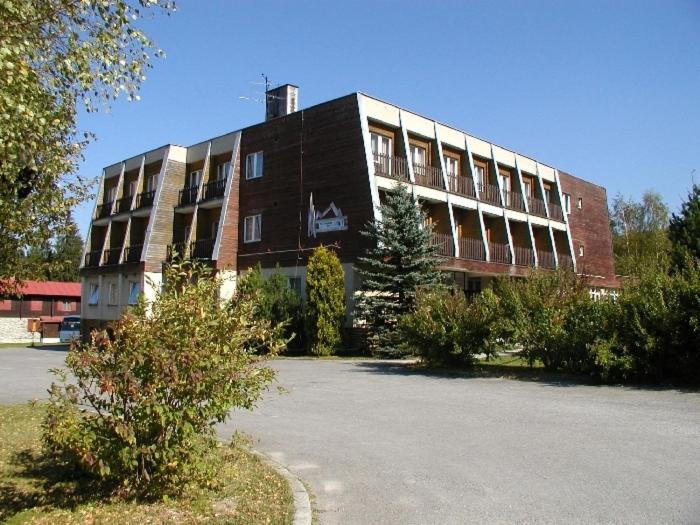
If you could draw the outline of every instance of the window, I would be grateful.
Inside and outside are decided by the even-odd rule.
[[[107,191],[107,199],[106,203],[110,203],[114,201],[116,197],[116,193],[117,189],[115,185],[114,187],[109,188]]]
[[[3,299],[1,300],[0,301],[0,311],[8,311],[12,309],[12,300],[7,299]]]
[[[511,174],[506,171],[500,171],[499,174],[499,178],[501,183],[502,189],[505,192],[510,192],[511,188],[511,179],[510,175]]]
[[[552,202],[551,199],[551,186],[547,184],[544,184],[544,190],[545,198],[545,202],[549,203]]]
[[[155,191],[157,186],[158,180],[158,175],[156,174],[148,177],[146,181],[146,191],[148,192]]]
[[[578,209],[582,209],[583,205],[583,202],[581,197],[580,196],[577,200],[577,207]]]
[[[571,212],[571,195],[563,192],[564,208],[565,213],[570,214]]]
[[[72,311],[73,307],[72,303],[67,300],[63,300],[58,303],[59,310],[64,312],[68,312]]]
[[[99,286],[100,285],[92,283],[94,284],[90,284],[90,290],[88,300],[88,304],[91,305],[96,305],[98,304],[99,294]]]
[[[247,243],[259,241],[261,240],[261,215],[259,214],[257,215],[249,216],[245,217],[244,224],[244,242]]]
[[[584,255],[584,245],[579,245],[579,248],[578,253],[579,257],[583,257]]]
[[[246,164],[246,179],[248,180],[257,178],[261,178],[263,175],[263,151],[252,153],[247,155]]]
[[[118,303],[118,288],[116,283],[111,283],[109,284],[108,293],[108,305],[117,305]]]
[[[393,148],[392,147],[392,139],[383,135],[375,133],[371,133],[371,143],[372,151],[374,155],[382,155],[388,157],[392,155]]]
[[[288,280],[289,288],[295,292],[298,296],[302,296],[302,281],[301,277],[289,277]]]
[[[202,176],[202,170],[196,170],[189,173],[187,179],[187,188],[194,188],[199,186]]]
[[[219,223],[219,221],[213,221],[211,224],[210,234],[210,238],[212,239],[216,239],[218,231]]]
[[[137,303],[140,292],[139,282],[135,281],[129,281],[129,291],[128,304],[133,305]]]
[[[445,168],[448,175],[453,177],[459,175],[459,160],[453,157],[445,155],[444,157]]]
[[[231,165],[230,161],[217,165],[216,170],[216,180],[224,180],[228,178],[230,171]]]
[[[127,196],[133,196],[136,192],[136,187],[137,181],[135,180],[133,180],[129,182],[128,187],[129,192]]]
[[[523,177],[523,193],[526,198],[531,198],[532,196],[532,182],[530,178]]]
[[[485,170],[483,166],[479,165],[475,165],[474,167],[475,171],[475,179],[477,184],[480,188],[483,187],[485,180]]]
[[[426,150],[424,147],[414,144],[410,144],[410,150],[411,162],[415,165],[426,166]]]

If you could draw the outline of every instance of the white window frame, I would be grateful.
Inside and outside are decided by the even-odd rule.
[[[146,192],[148,192],[155,191],[157,187],[158,181],[158,174],[154,174],[149,176],[146,178]]]
[[[195,187],[199,187],[202,179],[202,169],[198,170],[194,170],[188,173],[188,182],[187,187],[190,188]],[[193,184],[193,180],[197,182]]]
[[[581,244],[579,245],[578,256],[580,257],[584,257],[585,250],[583,244]]]
[[[263,170],[264,158],[263,151],[258,151],[253,153],[248,154],[246,158],[246,180],[251,180],[263,177]]]
[[[114,186],[110,188],[109,188],[107,192],[107,195],[108,199],[106,203],[111,203],[115,201],[117,192],[117,188],[118,187]]]
[[[71,311],[71,301],[65,300],[63,300],[60,302],[61,306],[61,311],[66,312]]]
[[[140,290],[140,286],[138,281],[129,281],[129,290],[128,305],[133,305],[137,304],[139,296],[141,292]]]
[[[88,305],[98,305],[99,301],[99,284],[95,283],[90,283],[90,290],[88,298]]]
[[[562,193],[563,198],[564,202],[564,209],[567,214],[571,214],[571,195],[567,193]]]
[[[427,166],[427,150],[425,147],[415,144],[410,144],[409,147],[410,154],[412,165]]]
[[[261,238],[261,214],[256,214],[258,215],[246,216],[244,220],[244,243],[260,242]]]
[[[459,176],[459,160],[451,156],[443,155],[444,162],[446,171],[448,176]]]
[[[583,201],[582,197],[578,197],[577,202],[577,209],[581,210],[583,207]]]
[[[223,180],[227,179],[230,173],[231,169],[231,162],[227,161],[216,166],[216,180]]]
[[[480,165],[476,165],[474,166],[475,174],[474,173],[477,186],[484,188],[485,183],[486,171],[484,167]]]

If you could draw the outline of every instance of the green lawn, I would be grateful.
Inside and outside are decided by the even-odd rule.
[[[281,476],[245,448],[241,443],[222,446],[221,453],[225,462],[218,479],[221,487],[215,491],[206,489],[191,489],[177,499],[154,502],[125,501],[100,493],[94,481],[57,468],[42,453],[40,440],[41,422],[45,409],[42,405],[0,405],[0,522],[48,524],[96,523],[105,524],[183,523],[278,524],[292,523],[293,515],[293,499],[289,486]]]

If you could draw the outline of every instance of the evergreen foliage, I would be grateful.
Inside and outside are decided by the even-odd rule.
[[[22,259],[22,265],[31,269],[30,273],[35,279],[42,280],[75,282],[79,281],[79,269],[81,262],[83,243],[79,233],[77,225],[69,212],[66,223],[56,238],[42,246],[36,246],[29,249],[27,254]]]
[[[674,268],[679,269],[683,268],[691,260],[700,261],[700,185],[693,185],[692,189],[689,193],[687,200],[683,203],[679,215],[673,214],[669,226],[669,235],[672,245],[672,259]]]
[[[310,353],[317,355],[328,355],[334,353],[336,347],[341,343],[342,335],[342,330],[345,314],[345,299],[344,272],[336,253],[322,246],[314,250],[308,261],[306,289],[307,293],[307,301],[305,313],[306,331]]]
[[[369,349],[374,353],[396,355],[401,352],[396,330],[399,318],[413,310],[418,288],[435,284],[440,281],[440,274],[437,268],[439,260],[436,256],[436,248],[431,245],[432,226],[425,224],[425,215],[419,208],[414,197],[401,183],[387,197],[386,203],[381,206],[381,219],[370,223],[362,234],[370,240],[370,246],[365,255],[358,260],[358,270],[362,278],[362,290],[357,299],[356,316],[367,329]]]

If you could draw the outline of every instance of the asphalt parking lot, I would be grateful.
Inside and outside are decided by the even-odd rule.
[[[234,411],[231,421],[218,428],[224,438],[239,430],[252,435],[256,448],[277,460],[306,482],[314,494],[321,524],[428,523],[700,523],[700,394],[669,389],[646,389],[590,386],[567,383],[528,382],[493,378],[448,377],[411,372],[398,363],[350,360],[327,361],[293,359],[274,361],[284,394],[272,389],[253,412]],[[47,369],[61,364],[64,352],[39,349],[0,349],[0,403],[13,403],[45,396],[50,379]]]

